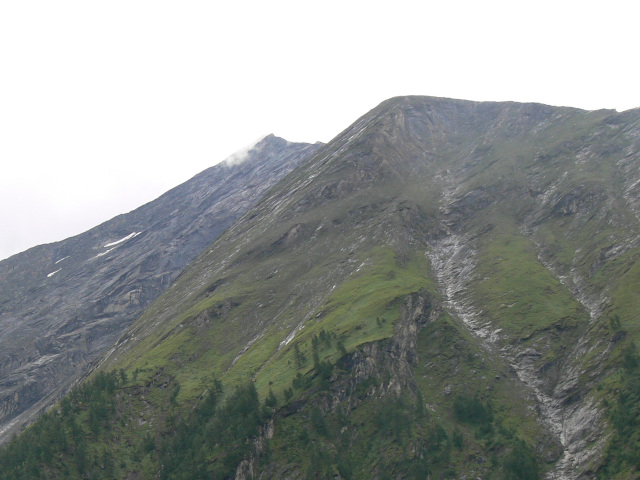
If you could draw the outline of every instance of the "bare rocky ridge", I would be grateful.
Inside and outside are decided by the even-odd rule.
[[[37,412],[49,405],[85,373],[90,363],[110,348],[127,326],[176,279],[182,270],[230,225],[252,207],[269,188],[321,146],[291,143],[270,134],[249,150],[205,171],[153,201],[127,214],[119,216],[87,232],[60,242],[39,246],[0,262],[0,421],[0,443],[28,422]]]

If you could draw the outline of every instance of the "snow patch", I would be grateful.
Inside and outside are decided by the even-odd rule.
[[[363,261],[360,265],[360,266],[357,267],[354,273],[356,273],[360,271],[366,264],[367,266],[367,261]]]
[[[105,248],[111,247],[122,243],[139,235],[142,232],[134,232],[126,236],[121,239],[114,242],[108,243],[103,246]]]
[[[57,270],[48,274],[47,275],[48,278],[53,276],[60,271],[62,270],[60,269]]]
[[[100,253],[93,258],[97,258],[103,256],[107,254],[116,248],[117,247],[113,247],[104,252]]]
[[[57,264],[69,258],[71,256],[67,256],[65,257],[64,257],[56,261],[55,264]]]
[[[301,323],[282,341],[281,341],[279,345],[279,349],[287,345],[294,339],[297,332],[301,329],[303,324]]]

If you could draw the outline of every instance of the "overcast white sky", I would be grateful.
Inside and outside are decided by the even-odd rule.
[[[327,141],[384,99],[397,95],[416,94],[480,100],[531,101],[589,109],[612,108],[623,110],[640,106],[637,21],[640,13],[631,1],[537,1],[533,2],[457,1],[255,1],[161,1],[26,0],[0,2],[0,259],[36,245],[69,237],[138,206],[218,162],[261,135],[273,133],[292,141]]]

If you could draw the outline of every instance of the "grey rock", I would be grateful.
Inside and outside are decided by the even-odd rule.
[[[129,213],[121,215],[82,234],[56,243],[38,246],[0,262],[0,425],[0,444],[29,422],[40,411],[50,405],[88,371],[92,362],[112,346],[121,334],[145,308],[152,303],[205,248],[258,201],[267,190],[318,149],[320,145],[294,143],[269,135],[254,146],[243,159],[233,158],[208,169],[153,201]]]

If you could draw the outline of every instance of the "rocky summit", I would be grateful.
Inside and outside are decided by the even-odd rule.
[[[640,332],[640,111],[591,111],[534,104],[475,102],[427,97],[399,97],[384,102],[325,145],[298,147],[308,154],[243,214],[227,221],[228,228],[180,273],[165,280],[171,284],[124,332],[100,339],[102,356],[91,364],[91,374],[37,421],[0,451],[0,478],[138,478],[541,479],[640,478],[640,420],[636,406],[640,398],[640,359],[636,346]],[[99,237],[88,258],[144,240],[145,227],[129,224],[115,235]],[[68,332],[61,328],[33,345],[28,361],[46,366],[52,354],[73,358],[73,350],[58,345]],[[3,276],[3,315],[8,302],[30,302],[29,312],[55,308],[55,300],[37,290],[9,291]],[[57,251],[41,273],[47,280],[64,278],[66,251]],[[14,346],[38,325],[37,319],[10,323]],[[85,285],[76,281],[68,286],[82,308],[97,308],[82,298]],[[122,274],[104,271],[103,282],[115,282]]]

